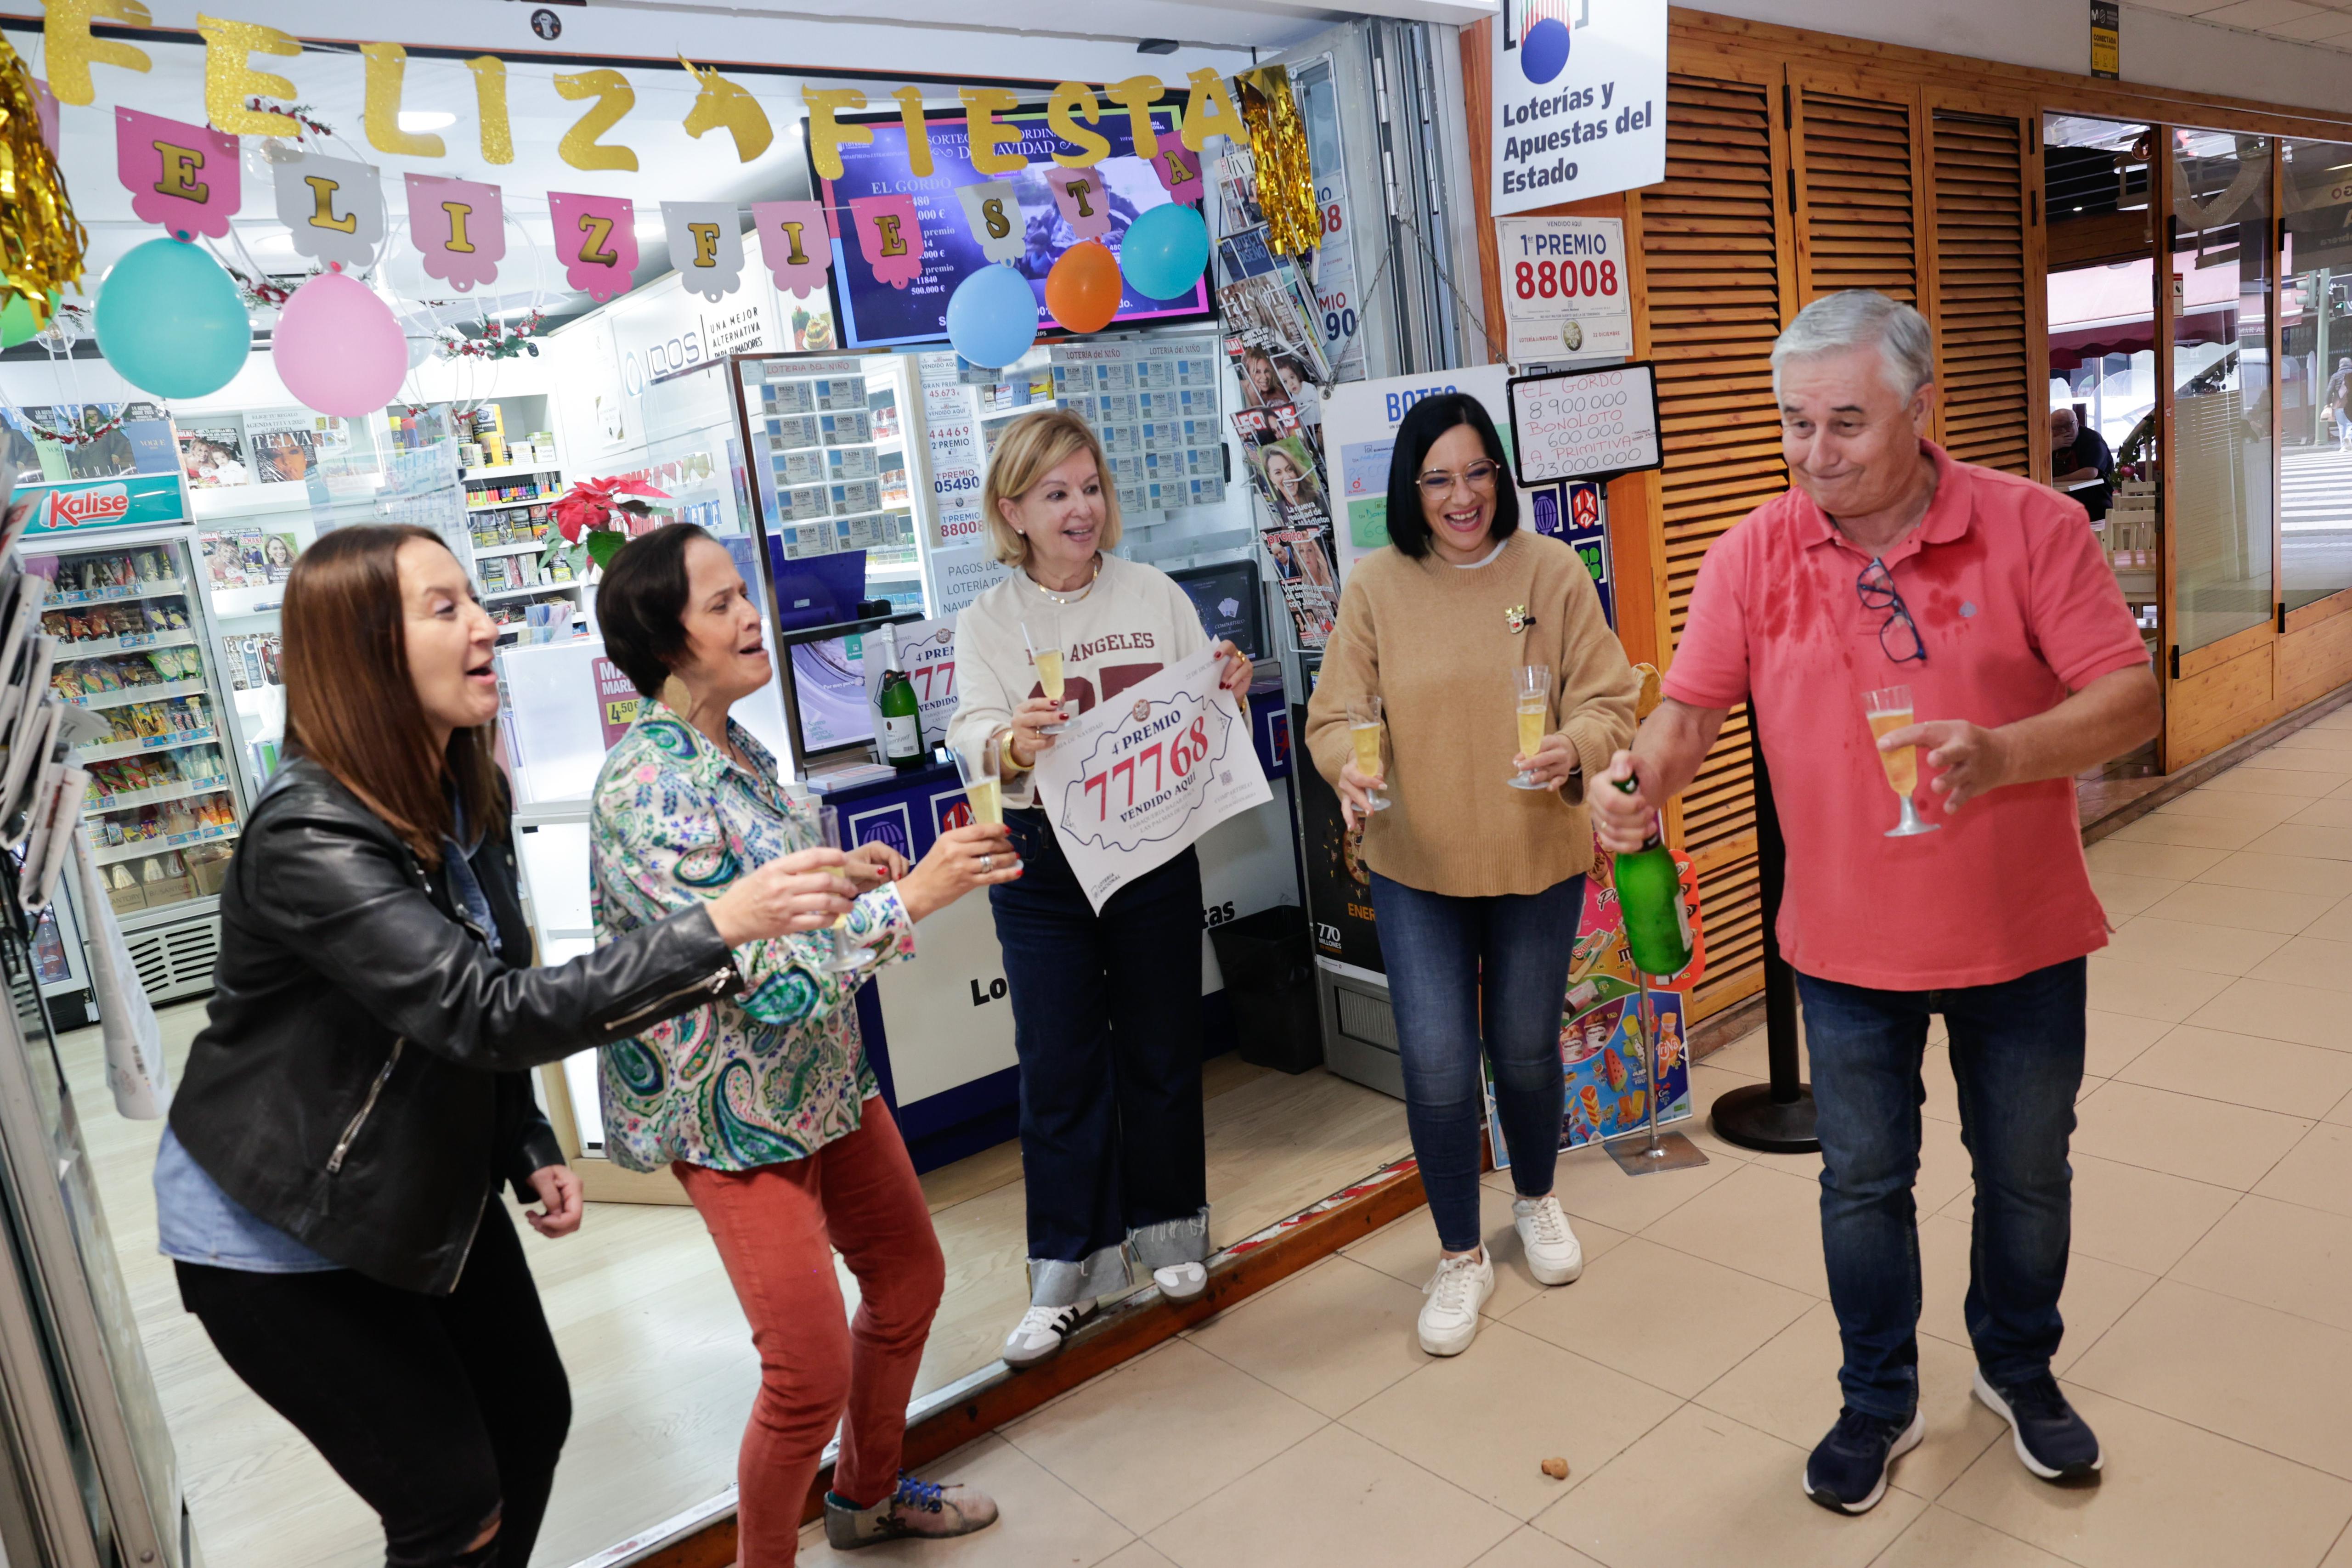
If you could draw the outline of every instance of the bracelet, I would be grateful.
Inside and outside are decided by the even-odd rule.
[[[1011,771],[1024,772],[1034,766],[1034,757],[1027,762],[1021,761],[1013,749],[1018,737],[1018,730],[1008,725],[1000,733],[998,738],[1002,756],[1005,763],[1009,764]]]

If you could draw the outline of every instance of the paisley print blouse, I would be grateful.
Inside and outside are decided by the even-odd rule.
[[[877,963],[853,976],[829,974],[818,967],[833,951],[831,933],[815,931],[736,948],[746,990],[602,1049],[600,1076],[607,1154],[623,1167],[649,1172],[676,1160],[727,1171],[794,1160],[859,1127],[863,1102],[878,1089],[864,1054],[854,1003],[856,986],[882,964],[914,953],[914,926],[891,883],[856,899],[849,925],[858,940],[880,949]],[[747,772],[664,705],[649,699],[604,762],[593,793],[591,826],[594,927],[600,944],[725,891],[744,870],[821,842],[815,808],[779,785],[771,754],[730,720],[730,740],[754,766]]]

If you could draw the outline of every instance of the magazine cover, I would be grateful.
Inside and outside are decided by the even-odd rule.
[[[177,434],[179,459],[184,478],[191,487],[223,487],[247,485],[253,482],[245,459],[244,434],[240,426],[234,424],[209,424],[179,428]]]
[[[317,462],[331,423],[330,417],[299,409],[257,411],[247,415],[246,424],[256,477],[263,484],[302,482]]]
[[[168,420],[152,402],[0,407],[0,465],[11,476],[27,475],[47,481],[172,472],[175,460]]]

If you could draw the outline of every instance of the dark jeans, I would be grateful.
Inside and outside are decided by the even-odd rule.
[[[1821,1208],[1827,1276],[1844,1348],[1841,1384],[1849,1406],[1887,1420],[1908,1421],[1917,1401],[1916,1332],[1922,1297],[1913,1187],[1921,1140],[1922,1059],[1931,1012],[1946,1017],[1964,1143],[1974,1163],[1975,1210],[1965,1318],[1983,1375],[1999,1387],[2045,1374],[2063,1332],[2058,1306],[2070,1250],[2071,1170],[2066,1157],[2085,1053],[2086,962],[2076,958],[1996,985],[1923,992],[1880,991],[1800,975],[1818,1132],[1823,1151]]]
[[[1198,858],[1192,850],[1114,893],[1097,916],[1082,892],[1042,810],[1006,813],[1025,874],[989,891],[1010,990],[1021,1071],[1021,1129],[1033,1300],[1061,1306],[1115,1291],[1129,1280],[1121,1250],[1132,1236],[1137,1260],[1150,1269],[1207,1257],[1201,979],[1202,894]]]
[[[492,1194],[456,1291],[439,1298],[385,1285],[350,1270],[272,1275],[176,1262],[181,1295],[233,1372],[309,1439],[383,1521],[386,1568],[522,1568],[530,1558],[572,1414],[567,1381],[506,1207]],[[500,1526],[489,1547],[471,1553],[465,1549],[494,1518]]]
[[[1409,1133],[1442,1248],[1462,1253],[1481,1245],[1478,1186],[1485,1097],[1479,1064],[1482,1049],[1492,1064],[1496,1099],[1516,1188],[1526,1197],[1551,1191],[1564,1111],[1564,1078],[1559,1042],[1568,975],[1584,891],[1584,877],[1573,877],[1537,894],[1457,898],[1416,889],[1373,873],[1371,890],[1405,1082]]]

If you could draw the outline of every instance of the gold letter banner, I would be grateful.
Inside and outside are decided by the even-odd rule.
[[[994,180],[959,187],[956,191],[966,213],[971,233],[980,245],[986,258],[992,263],[1017,263],[1025,252],[1025,219],[1012,183],[1005,180]]]
[[[44,57],[51,89],[61,102],[88,107],[94,101],[95,92],[89,68],[95,63],[147,73],[152,65],[146,52],[128,43],[93,38],[89,28],[92,19],[104,19],[139,27],[152,26],[152,16],[142,0],[45,0]]]
[[[1258,202],[1267,222],[1269,247],[1281,256],[1296,256],[1319,246],[1323,218],[1315,191],[1307,140],[1285,66],[1272,65],[1244,72],[1236,78],[1241,95],[1241,111],[1255,162]],[[1187,145],[1192,145],[1192,120],[1188,117],[1185,128]]]
[[[296,253],[352,270],[364,269],[373,260],[386,231],[386,214],[378,169],[368,163],[301,153],[289,162],[274,162],[276,214],[289,227]]]
[[[404,175],[411,239],[422,256],[424,270],[462,292],[495,280],[506,250],[501,190],[497,185],[411,172]]]
[[[698,139],[713,129],[725,128],[732,135],[740,162],[751,162],[765,152],[774,139],[772,125],[762,107],[748,90],[712,69],[698,68],[680,55],[680,62],[699,85],[699,91],[682,126],[689,136]]]
[[[292,101],[298,89],[289,78],[253,69],[248,57],[255,52],[294,57],[302,53],[300,42],[278,29],[261,25],[211,17],[199,13],[197,28],[205,40],[205,101],[208,119],[214,127],[231,135],[298,136],[301,128],[287,115],[246,108],[248,98],[273,97]]]

